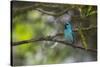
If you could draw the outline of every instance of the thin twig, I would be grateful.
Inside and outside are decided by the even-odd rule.
[[[87,31],[92,29],[96,29],[98,27],[94,26],[90,26],[87,28],[82,28],[82,31]],[[76,28],[72,31],[77,32],[78,30],[78,28]]]
[[[94,26],[90,26],[87,28],[82,28],[82,31],[87,31],[92,29],[96,29],[98,27]],[[54,36],[52,37],[63,36],[63,33],[59,33]],[[77,32],[78,30],[78,28],[73,29],[74,32]]]

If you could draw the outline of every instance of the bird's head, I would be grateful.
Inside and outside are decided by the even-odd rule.
[[[63,28],[67,29],[72,27],[71,26],[70,22],[66,22],[68,23],[65,23],[65,27]]]

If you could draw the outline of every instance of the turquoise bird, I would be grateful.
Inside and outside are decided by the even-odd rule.
[[[64,33],[65,41],[70,44],[73,44],[74,40],[73,33],[72,26],[70,21],[67,21],[64,26]]]

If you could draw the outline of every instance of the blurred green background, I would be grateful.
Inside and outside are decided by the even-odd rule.
[[[36,42],[28,43],[16,46],[12,46],[12,65],[16,66],[20,65],[29,65],[46,64],[53,64],[68,63],[79,62],[83,62],[96,61],[97,59],[97,54],[96,52],[92,52],[75,48],[68,46],[65,45],[60,43],[48,41],[39,41],[41,42]],[[56,30],[55,27],[54,23],[55,19],[54,16],[49,15],[45,14],[42,13],[35,9],[36,7],[30,9],[24,10],[25,7],[26,9],[29,5],[29,4],[31,5],[35,3],[35,4],[39,4],[40,3],[30,2],[29,3],[23,2],[18,2],[14,1],[16,2],[10,2],[12,3],[11,7],[12,11],[12,29],[12,42],[16,42],[30,39],[35,38],[41,37],[45,37],[50,35],[54,35]],[[77,27],[79,22],[81,22],[83,27],[87,28],[89,25],[93,26],[97,26],[97,7],[95,6],[89,5],[75,5],[59,4],[61,5],[62,5],[60,9],[59,5],[54,4],[53,6],[56,6],[57,10],[64,10],[66,8],[75,8],[80,11],[80,17],[75,18],[75,17],[72,18],[73,26],[73,27]],[[92,30],[84,31],[83,32],[83,33],[85,37],[87,42],[87,46],[91,48],[96,49],[97,47],[97,29],[90,29]],[[76,32],[77,41],[76,45],[82,45],[81,39],[79,38],[81,38],[78,32]],[[47,5],[46,6],[47,9],[45,10],[49,11],[56,12],[54,8],[56,7],[49,6],[53,4],[49,4],[48,6],[51,8],[47,8]],[[58,45],[54,47],[55,44],[57,44]],[[79,19],[81,18],[82,20]],[[41,7],[43,7],[42,5]],[[62,7],[63,6],[65,7]],[[51,17],[53,18],[50,18]]]

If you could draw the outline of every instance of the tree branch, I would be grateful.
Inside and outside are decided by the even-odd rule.
[[[68,9],[63,10],[63,11],[58,13],[50,12],[44,10],[40,8],[36,8],[37,11],[38,9],[38,11],[48,15],[57,16],[63,15],[64,13],[68,11]]]
[[[26,40],[17,42],[11,42],[12,46],[17,46],[22,44],[34,42],[43,41],[49,41],[58,42],[68,46],[70,46],[74,48],[78,48],[84,50],[86,50],[84,47],[78,46],[71,44],[68,43],[64,41],[56,40],[58,39],[53,39],[53,35],[52,37],[48,36],[46,37],[42,37],[35,39]],[[95,49],[87,48],[87,51],[96,52],[98,51]]]
[[[82,28],[82,31],[87,31],[92,29],[96,29],[98,27],[94,26],[90,26],[87,28]],[[63,34],[64,33],[60,33],[58,34],[57,34],[54,36],[52,37],[62,36]],[[80,29],[76,28],[72,30],[74,31],[75,32],[76,32]]]
[[[66,11],[67,13],[68,9],[66,9],[60,12],[56,12],[56,13],[52,11],[47,11],[41,8],[37,8],[37,6],[32,5],[30,6],[29,6],[21,8],[14,8],[13,11],[16,16],[16,13],[20,13],[25,12],[29,10],[32,10],[33,9],[38,11],[44,14],[50,15],[53,16],[58,16],[63,15]]]

